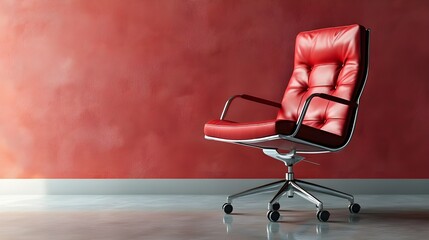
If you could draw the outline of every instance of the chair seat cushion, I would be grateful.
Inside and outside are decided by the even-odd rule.
[[[205,135],[218,138],[233,140],[245,140],[259,138],[269,136],[276,135],[276,129],[275,131],[276,121],[274,120],[270,120],[253,122],[239,123],[226,120],[212,120],[205,124],[204,131]]]
[[[206,136],[230,140],[248,140],[266,137],[280,134],[283,135],[291,135],[294,131],[296,126],[295,122],[287,120],[269,120],[250,122],[239,123],[226,120],[211,120],[205,124],[204,131]],[[344,137],[302,124],[299,133],[296,138],[329,147],[337,147],[344,143]]]

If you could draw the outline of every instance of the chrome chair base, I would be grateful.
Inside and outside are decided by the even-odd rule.
[[[330,215],[328,211],[324,210],[322,202],[312,194],[309,191],[317,192],[345,199],[350,202],[349,209],[350,213],[357,213],[361,210],[359,204],[354,203],[354,197],[351,195],[343,192],[319,185],[305,181],[294,179],[293,169],[293,165],[288,165],[288,172],[286,175],[286,179],[274,182],[250,189],[244,191],[227,197],[227,203],[224,204],[223,208],[224,212],[228,214],[232,212],[232,202],[233,200],[241,197],[264,193],[277,191],[277,192],[268,204],[268,211],[267,216],[270,221],[275,222],[280,218],[279,207],[280,209],[279,199],[285,195],[290,198],[296,194],[299,196],[316,205],[317,211],[317,217],[319,220],[324,222],[328,220]]]

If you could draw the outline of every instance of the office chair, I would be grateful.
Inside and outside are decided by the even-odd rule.
[[[262,149],[263,153],[273,158],[284,162],[287,167],[287,171],[285,179],[241,192],[227,197],[227,201],[222,207],[225,213],[229,214],[233,211],[232,202],[235,198],[266,192],[277,192],[268,204],[267,218],[274,223],[280,218],[279,211],[280,207],[279,200],[282,196],[292,197],[296,194],[316,205],[317,209],[317,218],[324,223],[329,219],[330,213],[323,208],[323,203],[308,191],[322,193],[346,199],[350,202],[349,209],[350,213],[359,213],[360,205],[355,203],[352,195],[319,185],[296,179],[293,170],[293,165],[305,159],[300,154],[314,154],[334,152],[344,149],[351,139],[355,127],[360,97],[368,75],[369,37],[370,30],[356,24],[350,25],[302,32],[297,35],[295,47],[294,69],[281,103],[276,102],[244,94],[231,97],[226,103],[219,119],[207,122],[204,127],[205,139],[231,143]],[[226,120],[226,115],[231,104],[235,98],[240,98],[260,104],[278,108],[277,117],[268,120],[249,122],[237,122]]]

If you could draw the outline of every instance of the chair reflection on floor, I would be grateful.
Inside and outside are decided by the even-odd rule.
[[[321,239],[322,236],[329,231],[329,224],[325,223],[317,222],[316,224],[312,224],[312,220],[293,226],[290,224],[286,225],[282,225],[282,223],[274,222],[269,222],[266,226],[266,235],[268,240],[281,239],[283,240],[288,239]],[[224,215],[223,222],[226,227],[226,231],[228,235],[246,236],[248,235],[248,231],[251,231],[247,228],[239,229],[234,229],[233,224],[233,215]],[[288,226],[294,228],[290,229],[287,229]]]
[[[268,240],[272,240],[279,239],[283,240],[304,239],[323,239],[328,236],[330,229],[329,223],[320,222],[316,222],[313,220],[309,220],[301,222],[295,224],[278,222],[269,222],[266,226],[266,235]],[[239,237],[242,235],[247,237],[251,228],[247,227],[234,229],[233,225],[234,217],[233,215],[225,215],[223,218],[223,223],[226,227],[226,232],[230,235],[235,235]],[[344,223],[349,224],[353,224],[358,223],[360,219],[358,215],[350,215]]]

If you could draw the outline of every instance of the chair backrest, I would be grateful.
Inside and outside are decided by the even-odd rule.
[[[278,114],[277,119],[296,121],[303,107],[305,100],[313,93],[324,93],[358,103],[365,83],[368,69],[368,51],[369,31],[362,26],[356,25],[321,29],[299,33],[296,39],[294,69],[282,101],[282,107]],[[341,136],[344,136],[351,132],[350,128],[354,120],[355,111],[348,106],[319,98],[313,98],[304,119],[303,124]]]

